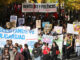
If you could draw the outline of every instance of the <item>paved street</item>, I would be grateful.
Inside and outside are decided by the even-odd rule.
[[[64,59],[67,60],[80,60],[80,57],[76,57],[69,59]],[[0,60],[1,60],[1,56],[0,55]]]

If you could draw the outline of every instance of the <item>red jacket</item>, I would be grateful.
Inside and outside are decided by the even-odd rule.
[[[44,47],[43,52],[44,55],[49,54],[50,50],[50,48],[46,47]]]
[[[14,60],[24,60],[24,56],[21,54],[17,52],[16,56],[15,56]]]

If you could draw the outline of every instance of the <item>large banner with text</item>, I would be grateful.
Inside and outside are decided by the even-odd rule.
[[[0,47],[4,47],[5,43],[6,45],[6,40],[12,40],[13,42],[13,44],[18,43],[24,45],[24,44],[28,44],[30,49],[32,49],[34,45],[35,42],[37,42],[38,36],[38,29],[28,30],[30,29],[28,29],[24,26],[20,27],[18,27],[14,29],[5,29],[1,27],[0,28]]]
[[[40,4],[36,3],[22,3],[22,12],[43,12],[47,13],[48,12],[57,12],[56,3],[44,3]]]

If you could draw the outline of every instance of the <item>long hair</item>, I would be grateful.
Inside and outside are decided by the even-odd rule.
[[[3,53],[4,56],[5,54],[5,50],[8,50],[7,54],[9,54],[9,49],[8,48],[4,48]]]
[[[52,42],[54,43],[57,50],[59,50],[59,48],[56,42]],[[53,49],[53,44],[52,47]]]

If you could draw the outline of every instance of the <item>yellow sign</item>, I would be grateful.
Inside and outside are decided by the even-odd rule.
[[[80,35],[80,25],[78,24],[73,24],[74,30],[75,31],[79,33]]]

